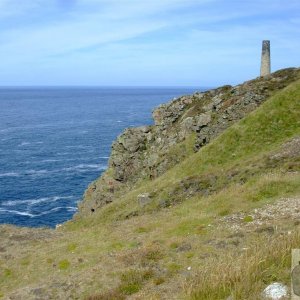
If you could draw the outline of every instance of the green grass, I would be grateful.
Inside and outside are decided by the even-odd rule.
[[[58,266],[60,270],[67,270],[70,266],[70,262],[66,259],[59,261]]]
[[[70,252],[76,251],[75,250],[77,247],[78,246],[74,243],[70,243],[67,247],[67,250]]]
[[[150,270],[138,270],[134,269],[126,272],[121,275],[121,283],[119,287],[119,289],[122,293],[126,295],[130,295],[136,293],[140,290],[142,286],[144,281],[148,280],[153,277],[153,272]]]
[[[85,225],[90,226],[115,220],[122,219],[132,212],[141,210],[138,205],[136,200],[139,193],[148,192],[155,194],[152,205],[145,210],[151,211],[156,209],[160,200],[165,199],[169,192],[179,187],[182,179],[198,175],[200,179],[210,177],[217,176],[217,182],[214,183],[216,189],[221,189],[229,183],[227,179],[229,173],[234,171],[241,174],[239,179],[246,181],[251,177],[251,167],[254,174],[266,172],[267,167],[272,169],[272,165],[267,166],[267,161],[266,154],[278,149],[282,143],[300,134],[300,103],[298,99],[300,98],[300,81],[297,81],[276,94],[247,117],[231,127],[212,142],[206,146],[197,153],[189,155],[187,159],[153,181],[148,180],[141,183],[138,188],[128,193],[117,201],[105,207],[91,219],[87,218],[72,225],[78,228]],[[186,200],[181,196],[177,200],[182,201]],[[175,195],[179,193],[174,192]]]
[[[186,283],[186,291],[189,296],[188,299],[193,300],[225,299],[231,295],[234,299],[260,299],[262,291],[267,284],[278,281],[289,284],[290,276],[291,249],[300,245],[300,238],[299,231],[287,236],[278,235],[271,240],[266,241],[262,238],[258,239],[253,247],[243,254],[237,256],[232,253],[225,254],[217,261],[212,259],[197,275],[192,282]]]
[[[158,286],[163,290],[181,292],[177,289],[186,283],[185,293],[192,299],[223,299],[231,294],[237,299],[252,299],[268,283],[274,280],[288,281],[290,247],[299,245],[300,241],[297,234],[286,235],[284,230],[294,230],[291,219],[275,225],[282,229],[282,235],[274,236],[274,241],[268,250],[269,240],[255,232],[245,233],[246,237],[234,246],[228,237],[231,233],[228,228],[218,228],[219,222],[231,214],[242,213],[245,217],[240,226],[251,226],[253,209],[262,207],[284,197],[300,197],[300,187],[299,158],[293,157],[277,161],[270,158],[274,153],[279,151],[283,144],[292,138],[300,135],[300,82],[298,81],[276,94],[255,111],[243,120],[234,125],[197,153],[192,152],[193,135],[170,150],[170,156],[175,157],[182,152],[186,159],[155,180],[144,180],[136,184],[134,189],[117,197],[114,202],[102,208],[91,216],[70,221],[58,230],[62,235],[46,242],[33,241],[24,246],[13,249],[13,259],[1,260],[0,264],[3,271],[0,278],[0,289],[5,295],[13,290],[29,286],[42,285],[52,278],[63,281],[70,278],[78,283],[78,295],[89,297],[86,299],[124,299],[128,296],[135,294],[142,299],[146,294],[149,299],[159,299]],[[153,202],[144,208],[138,207],[137,194],[151,192]],[[187,280],[184,276],[188,266],[200,272]],[[167,200],[171,206],[162,208],[160,204],[162,200]],[[191,245],[187,250],[180,251],[180,245]],[[213,247],[224,242],[225,248]],[[242,251],[243,247],[249,249],[244,255]],[[276,251],[275,240],[280,247]],[[244,273],[246,280],[241,280]]]
[[[244,222],[249,223],[247,222],[252,222],[254,220],[252,216],[248,215],[249,216],[245,216],[243,219]]]
[[[3,272],[5,278],[6,277],[11,277],[13,275],[13,271],[11,269],[5,268]]]
[[[299,80],[278,93],[266,102],[259,108],[244,119],[231,127],[222,134],[213,142],[205,147],[198,153],[191,157],[182,164],[179,174],[179,167],[174,169],[175,175],[182,177],[184,175],[186,176],[200,173],[214,167],[219,167],[223,168],[228,166],[228,164],[245,164],[249,159],[274,149],[283,142],[300,133],[300,103],[298,99],[300,98],[300,82]]]

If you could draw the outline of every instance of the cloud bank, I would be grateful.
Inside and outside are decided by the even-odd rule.
[[[211,86],[224,83],[235,83],[255,77],[259,74],[259,66],[261,39],[271,39],[272,63],[272,70],[290,66],[299,66],[300,2],[292,0],[284,3],[280,0],[225,1],[221,0],[145,0],[51,0],[47,1],[37,0],[0,0],[0,28],[1,54],[0,85],[145,85],[156,86],[170,85],[175,86],[180,85]]]

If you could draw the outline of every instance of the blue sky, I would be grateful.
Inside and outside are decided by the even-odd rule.
[[[300,0],[140,0],[0,0],[0,85],[85,85],[108,86],[214,86],[224,84],[235,84],[259,76],[261,44],[262,39],[271,39],[272,71],[289,66],[300,67]]]

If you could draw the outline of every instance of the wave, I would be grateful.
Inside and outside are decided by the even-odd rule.
[[[6,173],[0,173],[0,177],[16,177],[20,176],[20,173],[12,172],[8,172]]]
[[[85,149],[90,148],[88,149],[93,148],[95,147],[88,145],[68,145],[66,146],[65,147],[65,148],[69,148],[73,149],[74,148]]]
[[[41,169],[43,170],[36,170],[30,169],[32,170],[28,170],[24,172],[24,175],[38,175],[45,174],[53,172],[52,171]]]
[[[81,164],[74,166],[61,169],[64,171],[71,171],[86,172],[91,170],[98,170],[96,171],[105,170],[107,167],[105,165],[95,164]]]
[[[19,174],[22,176],[29,176],[33,178],[45,176],[47,176],[52,173],[57,172],[55,171],[46,170],[44,169],[40,170],[36,170],[30,169],[32,170],[26,170],[22,173]]]
[[[80,153],[92,153],[96,151],[97,150],[92,147],[86,147],[84,148],[80,147],[81,149],[85,149],[85,151]],[[59,152],[55,155],[62,156],[73,156],[74,154],[74,152]],[[74,150],[70,147],[66,147],[71,151]],[[73,147],[76,148],[78,147]]]
[[[23,172],[12,172],[0,173],[0,178],[3,177],[18,177],[26,175],[31,176],[39,176],[47,174],[52,172],[53,171],[43,170],[27,170],[22,173]]]
[[[75,211],[73,212],[77,211],[77,208],[75,207],[55,207],[57,208],[53,208],[44,212],[39,213],[41,214],[34,215],[34,217],[38,217],[40,216],[49,214],[60,210],[65,209],[70,212],[73,211],[71,212]]]
[[[10,132],[18,130],[25,130],[37,128],[42,127],[46,127],[44,126],[40,124],[41,125],[31,126],[18,126],[5,128],[0,130],[0,132],[5,132],[3,133]]]
[[[24,141],[23,141],[22,143],[17,146],[20,147],[28,145],[32,143]]]
[[[41,141],[35,142],[30,142],[25,141],[21,142],[21,143],[17,145],[17,147],[21,147],[33,144],[41,144],[45,143]]]
[[[35,199],[17,200],[9,200],[1,201],[1,205],[4,206],[12,206],[25,204],[29,206],[31,206],[45,202],[55,202],[59,200],[76,198],[74,197],[76,196],[55,196],[51,197],[46,197]]]
[[[24,216],[33,217],[36,216],[28,212],[25,212],[13,210],[8,210],[0,208],[0,213],[8,213]]]
[[[62,159],[47,159],[39,161],[39,162],[43,163],[48,162],[53,162],[66,161]],[[31,162],[25,162],[28,163],[33,163]]]
[[[93,171],[103,171],[107,169],[107,165],[95,164],[81,164],[73,166],[62,168],[63,169],[47,170],[46,169],[38,170],[30,169],[32,170],[26,170],[23,172],[12,172],[0,173],[0,178],[3,177],[15,177],[26,176],[37,177],[46,176],[50,174],[59,173],[64,172],[62,171],[68,172],[72,171],[81,173]]]
[[[33,214],[27,211],[25,211],[9,210],[0,208],[0,213],[7,213],[14,214],[18,215],[25,216],[32,218],[38,217],[52,213],[60,210],[65,209],[70,212],[74,212],[78,210],[77,209],[76,207],[57,207],[40,213],[38,214]]]
[[[75,158],[68,158],[64,159],[46,159],[39,161],[35,161],[38,163],[57,162],[74,161],[91,160],[90,158],[79,158],[81,159]],[[32,163],[31,161],[28,161],[26,162],[27,164]],[[107,158],[105,157],[99,157],[102,158]]]
[[[58,152],[57,155],[59,156],[63,156],[73,154],[69,152]]]
[[[74,211],[78,211],[78,207],[66,207],[66,208],[69,212]]]
[[[0,129],[0,133],[5,132],[3,133],[11,131],[13,129],[15,129],[11,127],[11,128]]]

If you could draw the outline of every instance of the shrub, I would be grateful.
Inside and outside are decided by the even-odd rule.
[[[8,277],[12,276],[12,270],[7,268],[5,269],[4,270],[4,277]]]
[[[61,270],[65,270],[69,268],[70,266],[70,262],[66,259],[62,260],[58,263],[58,265],[59,269]]]
[[[249,223],[247,222],[252,222],[253,221],[253,217],[249,215],[247,217],[246,215],[243,219],[244,222]]]
[[[140,290],[144,282],[148,280],[153,277],[153,272],[151,269],[141,270],[136,269],[132,269],[125,272],[121,275],[121,283],[119,287],[119,289],[123,294],[128,295],[134,294]]]

